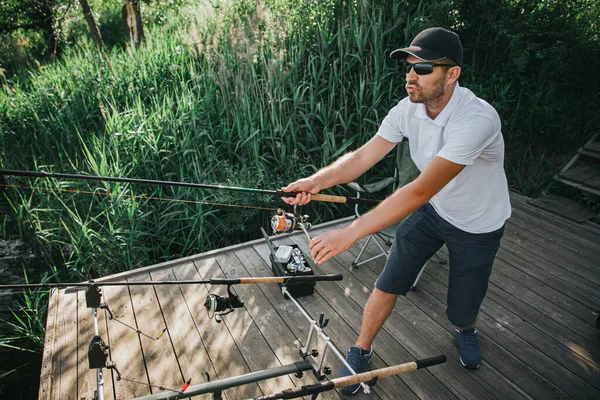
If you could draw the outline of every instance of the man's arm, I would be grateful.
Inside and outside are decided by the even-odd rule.
[[[322,190],[336,185],[350,182],[360,176],[378,162],[388,153],[393,149],[396,144],[380,137],[376,134],[374,137],[354,152],[348,153],[337,160],[328,166],[323,168],[311,176],[294,182],[281,189],[285,192],[304,192],[299,194],[294,198],[284,198],[283,200],[289,204],[294,204],[303,205],[310,202],[310,193],[315,194]]]
[[[400,188],[375,208],[344,228],[325,233],[313,239],[310,244],[312,256],[316,263],[321,263],[345,251],[361,238],[379,231],[401,220],[425,204],[448,183],[462,171],[465,165],[457,164],[440,157],[435,157],[427,166],[416,180]]]

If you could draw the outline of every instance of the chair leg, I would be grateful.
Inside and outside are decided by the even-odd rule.
[[[420,271],[413,284],[410,290],[414,292],[415,291],[416,291],[417,286],[418,282],[420,279],[424,271],[425,267],[425,264]]]
[[[371,234],[367,239],[367,240],[362,247],[354,262],[352,264],[353,267],[357,267],[365,262],[358,263],[358,261],[361,257],[369,243],[372,237]]]
[[[436,253],[436,255],[439,260],[438,262],[443,265],[447,264],[448,260],[448,255],[447,248],[444,246],[443,245],[439,252]],[[441,255],[440,253],[441,251]]]
[[[382,246],[379,242],[379,240],[373,235],[369,235],[369,236],[367,240],[361,249],[358,255],[355,260],[352,264],[353,267],[357,267],[361,265],[374,260],[378,258],[383,256],[387,257],[388,253]],[[359,262],[358,261],[361,257],[368,245],[371,239],[374,239],[375,242],[381,251],[381,253],[366,260]]]
[[[375,242],[381,251],[381,252],[385,254],[386,258],[388,256],[389,252],[385,250],[376,236],[371,236],[374,238]],[[387,243],[387,238],[386,241]]]

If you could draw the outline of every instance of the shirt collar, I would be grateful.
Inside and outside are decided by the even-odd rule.
[[[459,93],[460,89],[459,83],[457,82],[450,100],[446,105],[442,111],[436,118],[432,120],[427,114],[425,105],[421,103],[417,105],[415,116],[420,119],[424,119],[428,120],[432,123],[441,127],[445,127],[452,113],[456,107],[461,96]]]

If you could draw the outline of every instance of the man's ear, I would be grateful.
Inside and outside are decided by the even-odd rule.
[[[451,84],[455,82],[456,82],[459,77],[461,72],[461,68],[459,66],[455,66],[448,69],[448,72],[446,77],[447,81],[447,84]]]

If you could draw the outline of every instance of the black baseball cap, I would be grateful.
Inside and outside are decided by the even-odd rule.
[[[423,30],[415,37],[408,47],[397,49],[390,54],[390,58],[395,59],[401,59],[406,58],[409,54],[422,60],[430,62],[442,60],[447,57],[460,66],[463,58],[463,47],[457,34],[449,30],[439,27],[434,27]]]

